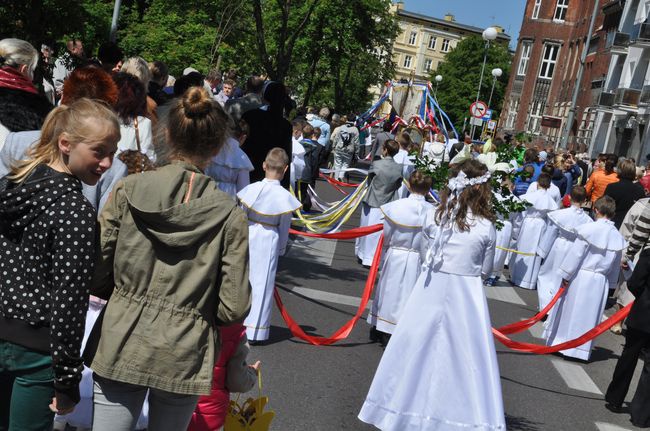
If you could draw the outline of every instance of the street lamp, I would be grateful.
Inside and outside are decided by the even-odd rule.
[[[498,68],[493,68],[495,69],[492,69],[491,73],[493,77],[493,81],[489,99],[488,104],[488,108],[491,109],[491,102],[497,79],[502,76],[503,72],[502,69]]]
[[[438,86],[441,81],[442,83],[443,78],[442,75],[438,75],[440,74],[436,75],[434,79],[435,79],[436,85],[434,92],[434,99],[436,99]]]
[[[481,71],[479,84],[476,98],[474,102],[478,102],[480,98],[480,93],[483,79],[484,71],[486,64],[488,51],[490,44],[490,42],[496,39],[498,35],[497,29],[493,27],[488,27],[483,31],[482,36],[483,40],[485,40],[485,44],[484,57],[482,66]],[[472,125],[471,132],[471,136],[473,140],[475,125]]]

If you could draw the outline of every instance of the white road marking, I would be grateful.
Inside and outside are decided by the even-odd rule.
[[[600,422],[596,422],[595,424],[598,430],[601,431],[631,431],[631,429],[622,427],[615,425],[607,423]]]
[[[578,364],[569,362],[559,359],[551,359],[552,364],[558,372],[567,385],[569,387],[576,390],[602,395],[601,391],[589,376],[582,366]]]
[[[514,288],[510,286],[486,286],[485,289],[486,296],[490,299],[501,301],[519,305],[527,305],[516,292]]]
[[[534,325],[528,329],[528,330],[534,338],[538,338],[539,339],[543,338],[542,334],[543,334],[544,327],[544,323],[543,322],[539,322]]]
[[[299,259],[303,259],[307,257],[312,261],[314,261],[320,264],[331,266],[335,253],[337,244],[337,240],[333,240],[298,236],[292,241],[289,251],[285,256]]]
[[[311,299],[344,305],[358,307],[361,301],[361,298],[353,296],[333,293],[312,289],[300,287],[294,287],[289,291],[302,295]],[[366,308],[370,307],[372,303],[371,299]]]

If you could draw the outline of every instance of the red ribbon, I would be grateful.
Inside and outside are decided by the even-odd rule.
[[[547,346],[513,341],[497,329],[491,329],[495,338],[507,347],[513,350],[530,353],[541,354],[545,354],[557,352],[563,350],[574,348],[594,339],[612,327],[612,326],[626,318],[632,307],[633,303],[631,303],[606,320],[579,337],[553,346]]]
[[[532,326],[546,316],[551,309],[557,302],[564,293],[566,291],[566,287],[561,287],[556,294],[552,299],[547,306],[534,316],[532,318],[506,325],[496,329],[499,333],[504,334],[513,334],[521,332],[527,329]]]
[[[383,228],[383,224],[377,224],[368,226],[350,229],[345,231],[332,233],[315,233],[299,231],[294,229],[289,228],[289,233],[291,234],[309,237],[328,239],[338,239],[342,240],[353,239],[381,231]]]
[[[321,177],[327,180],[327,182],[333,185],[341,186],[342,187],[351,187],[355,188],[359,186],[360,184],[349,183],[343,182],[340,181],[330,177],[322,173],[319,173]]]
[[[296,322],[289,314],[283,304],[277,288],[273,291],[276,304],[288,328],[294,336],[308,342],[313,345],[330,345],[335,343],[348,337],[357,321],[363,313],[372,294],[378,270],[384,238],[381,234],[373,259],[371,267],[361,299],[361,302],[354,317],[347,322],[330,337],[311,336],[305,333]]]

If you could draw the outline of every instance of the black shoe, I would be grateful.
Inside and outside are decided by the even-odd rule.
[[[391,334],[385,333],[381,333],[381,338],[380,342],[381,346],[385,348],[389,342],[390,338],[391,338]]]
[[[252,346],[260,346],[264,345],[265,341],[261,340],[248,340],[249,345]]]
[[[636,427],[639,428],[650,428],[650,424],[644,424],[646,425],[640,424],[636,422],[632,419],[630,419],[631,424]]]
[[[369,340],[373,342],[377,342],[381,341],[382,336],[381,332],[376,329],[376,326],[372,326],[369,333]]]
[[[623,412],[623,409],[621,405],[617,405],[609,403],[605,403],[605,408],[614,413],[619,414]]]

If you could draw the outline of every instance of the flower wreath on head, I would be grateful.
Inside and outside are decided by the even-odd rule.
[[[455,195],[459,195],[466,187],[485,183],[492,177],[489,171],[482,175],[477,177],[472,178],[468,178],[464,171],[460,171],[456,177],[450,179],[447,186]]]

